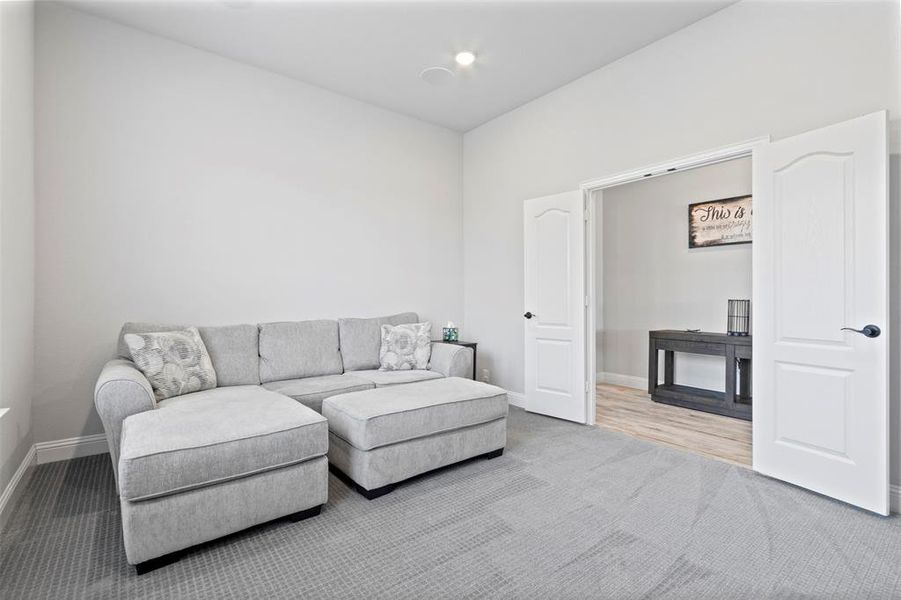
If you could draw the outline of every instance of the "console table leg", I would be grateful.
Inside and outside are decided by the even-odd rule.
[[[669,386],[674,384],[675,360],[675,351],[664,351],[664,384]]]
[[[743,402],[748,402],[751,396],[751,361],[748,359],[738,359],[739,395]]]
[[[725,349],[726,372],[725,377],[725,396],[724,403],[726,408],[730,410],[734,410],[736,383],[736,374],[737,366],[734,346],[728,345]]]

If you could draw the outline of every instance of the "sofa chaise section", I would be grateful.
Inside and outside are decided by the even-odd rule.
[[[327,498],[327,427],[322,416],[295,400],[261,387],[258,325],[244,325],[198,328],[217,374],[219,387],[156,402],[150,383],[130,360],[125,359],[124,333],[178,329],[178,326],[129,322],[120,333],[119,357],[105,365],[95,388],[95,405],[104,425],[119,493],[126,556],[140,573],[169,563],[187,548],[265,522],[282,518],[296,520],[317,514]]]
[[[105,364],[95,386],[94,403],[104,427],[114,472],[118,475],[119,448],[123,421],[131,415],[155,409],[156,403],[151,385],[131,359],[129,350],[124,338],[129,333],[159,332],[183,328],[179,325],[140,322],[128,322],[123,325],[118,336],[117,357]],[[259,371],[258,326],[254,324],[199,327],[200,335],[209,353],[217,378],[218,389],[238,385],[260,385]]]
[[[238,386],[204,391],[160,401],[158,409],[133,415],[124,421],[118,472],[124,543],[128,560],[140,572],[161,566],[181,550],[272,520],[293,516],[317,514],[327,499],[327,424],[321,415],[287,397],[255,386]]]
[[[282,395],[253,386],[239,386],[204,391],[161,401],[158,410],[143,412],[125,420],[122,434],[122,451],[118,465],[120,494],[123,499],[134,502],[177,493],[251,475],[323,456],[327,453],[327,426],[324,417],[311,410],[298,410],[297,403]]]

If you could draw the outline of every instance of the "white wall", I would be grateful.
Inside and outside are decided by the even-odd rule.
[[[34,6],[32,2],[0,2],[0,410],[9,409],[0,419],[0,494],[4,490],[32,446],[33,321],[34,305],[34,170],[33,66]]]
[[[704,331],[726,332],[727,301],[731,298],[751,298],[751,244],[688,248],[688,204],[751,194],[751,159],[743,158],[607,189],[598,194],[602,218],[597,221],[598,238],[596,261],[599,305],[597,346],[598,370],[615,382],[642,380],[641,387],[646,387],[648,368],[648,331],[659,329],[700,329]],[[676,358],[676,383],[724,391],[725,364],[722,358],[679,353]]]
[[[464,135],[464,317],[468,335],[479,342],[479,364],[491,369],[495,383],[520,393],[523,388],[523,286],[522,203],[525,199],[576,189],[580,182],[769,134],[777,139],[882,109],[891,110],[895,153],[899,152],[899,59],[899,2],[858,3],[743,2],[730,7]],[[901,408],[895,399],[894,439],[901,435]],[[894,481],[901,481],[901,460],[893,461]],[[899,201],[897,188],[893,189],[893,202]]]
[[[126,320],[211,324],[375,315],[412,309],[433,322],[462,321],[461,135],[368,105],[311,86],[53,4],[40,3],[37,24],[37,293],[36,358],[39,369],[34,402],[35,440],[42,441],[102,432],[92,404],[93,384],[102,364],[113,354],[118,328]]]

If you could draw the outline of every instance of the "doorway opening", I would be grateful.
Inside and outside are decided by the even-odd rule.
[[[588,210],[592,257],[587,257],[593,301],[588,353],[594,355],[593,424],[740,466],[752,466],[752,415],[750,310],[742,332],[733,318],[731,332],[748,334],[729,336],[729,300],[751,300],[752,272],[750,213],[752,202],[752,160],[749,149],[679,168],[671,166],[628,180],[583,189]]]
[[[735,410],[736,396],[753,395],[752,470],[886,516],[889,511],[890,490],[889,351],[890,282],[889,278],[888,113],[883,110],[772,142],[761,139],[582,184],[581,190],[524,200],[524,267],[525,409],[594,426],[597,420],[597,374],[610,372],[603,347],[599,355],[596,340],[598,313],[604,319],[603,300],[596,291],[596,241],[596,224],[605,215],[592,213],[595,196],[618,186],[745,157],[753,159],[752,325],[753,347],[741,347],[720,330],[717,353],[730,368],[736,359],[753,360],[753,388],[744,389],[735,375],[724,377],[724,409]],[[675,354],[697,351],[711,334],[687,331],[698,326],[684,323],[673,330],[648,330],[648,380],[650,393],[662,388],[671,399],[681,386]],[[663,382],[651,372],[650,352],[664,353]],[[687,221],[672,225],[685,231]],[[654,333],[659,343],[650,345]]]

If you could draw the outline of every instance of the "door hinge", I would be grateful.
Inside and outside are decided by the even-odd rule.
[[[590,305],[590,298],[587,294],[584,298],[584,306],[587,307]]]
[[[590,391],[590,385],[591,387],[590,381],[586,381],[585,384],[585,391],[586,393]]]

